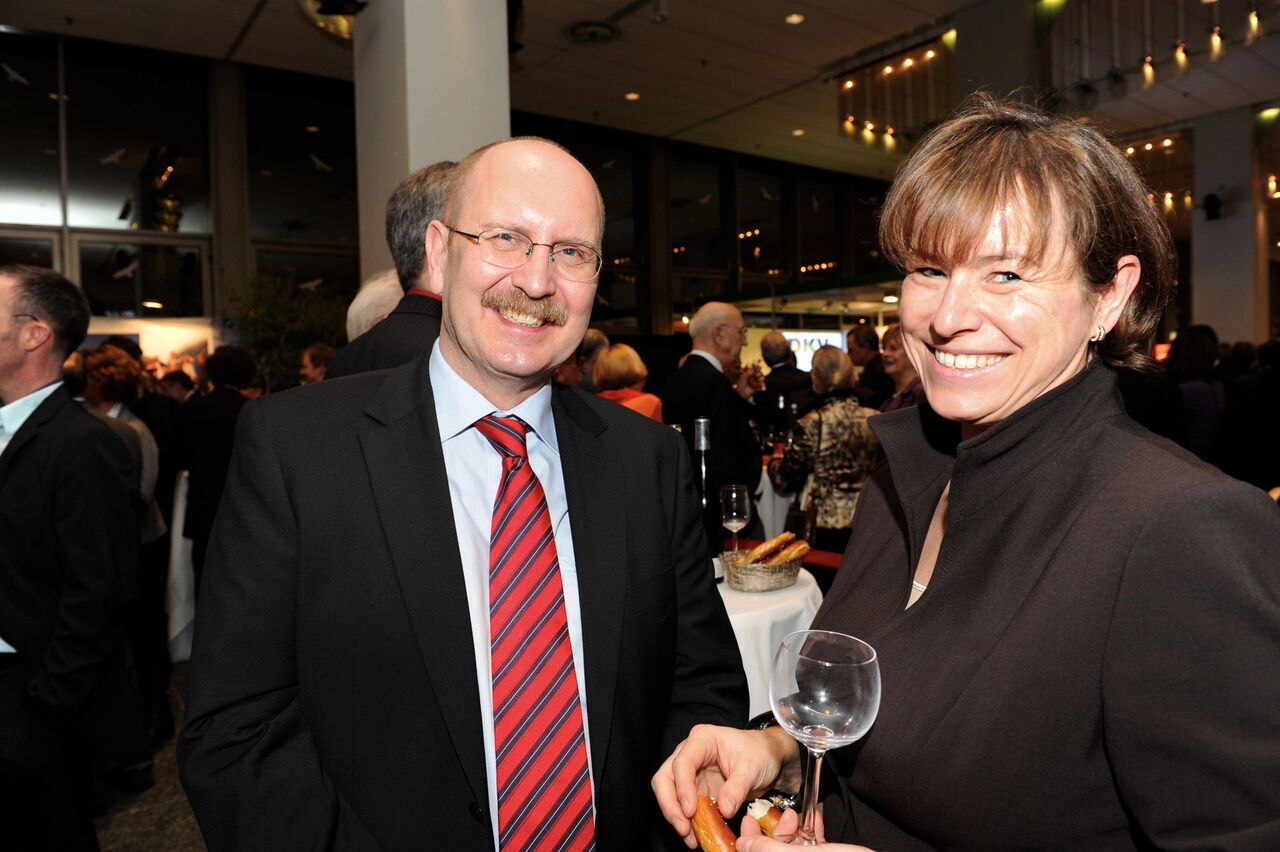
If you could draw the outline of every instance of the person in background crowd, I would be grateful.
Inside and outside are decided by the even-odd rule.
[[[303,352],[301,358],[301,366],[298,372],[302,384],[314,383],[324,380],[330,362],[337,352],[333,347],[323,343],[316,343],[306,348]]]
[[[246,400],[252,400],[260,398],[266,394],[268,390],[265,377],[260,369],[255,369],[254,374],[244,387],[239,388],[239,391]]]
[[[801,511],[815,511],[813,548],[844,553],[863,484],[874,466],[882,459],[878,442],[867,422],[877,411],[861,405],[852,388],[853,366],[848,354],[833,346],[822,346],[813,356],[811,375],[815,401],[809,412],[799,419],[793,441],[784,451],[775,453],[768,466],[769,476],[775,488],[783,494],[798,494]],[[825,593],[830,588],[835,572],[818,571],[814,573]]]
[[[745,722],[747,690],[735,639],[713,582],[687,452],[673,431],[588,394],[548,385],[551,374],[580,344],[594,300],[604,219],[602,199],[588,171],[555,143],[525,138],[484,147],[459,164],[442,217],[427,227],[427,285],[444,299],[439,345],[410,363],[266,397],[246,407],[197,615],[188,720],[178,744],[182,779],[211,852],[247,849],[613,849],[654,848],[660,818],[643,790],[645,773],[698,721]]]
[[[386,206],[386,239],[393,259],[402,295],[390,314],[363,333],[353,338],[333,360],[326,375],[331,378],[402,365],[432,348],[439,334],[441,318],[441,300],[425,287],[424,247],[426,230],[430,222],[440,218],[443,202],[456,165],[450,161],[442,161],[418,170],[407,177],[392,191]]]
[[[552,376],[552,380],[555,384],[576,388],[580,385],[582,375],[582,357],[576,352],[557,367]]]
[[[394,269],[387,269],[372,276],[362,283],[359,290],[348,307],[346,321],[346,333],[349,342],[355,340],[391,313],[402,299],[405,292]],[[328,366],[333,367],[333,362]]]
[[[598,396],[621,404],[658,422],[663,422],[661,400],[656,395],[642,391],[648,375],[648,369],[635,349],[624,343],[614,343],[599,351],[596,358],[595,378],[601,389]]]
[[[98,850],[91,801],[91,765],[128,755],[145,743],[141,708],[126,651],[125,610],[131,597],[138,556],[138,524],[131,484],[134,466],[124,445],[105,424],[74,401],[61,379],[62,363],[84,340],[91,310],[81,290],[53,270],[21,265],[0,265],[0,808],[4,849],[70,852]]]
[[[1235,380],[1233,394],[1229,399],[1224,422],[1224,469],[1230,474],[1269,491],[1280,485],[1280,338],[1263,344],[1257,348],[1257,368]]]
[[[588,328],[578,351],[583,360],[582,367],[582,375],[579,388],[590,393],[596,393],[601,389],[592,377],[596,359],[601,351],[611,343],[608,338],[602,331],[592,328]]]
[[[224,345],[219,347],[206,359],[205,370],[213,388],[207,395],[190,398],[181,408],[183,431],[181,458],[189,474],[188,504],[184,524],[184,535],[192,540],[192,560],[197,592],[201,584],[206,551],[230,464],[237,421],[241,410],[247,401],[240,391],[252,381],[257,369],[253,356],[243,347]]]
[[[1206,462],[1217,463],[1221,449],[1222,428],[1226,404],[1225,387],[1215,368],[1219,349],[1217,334],[1208,325],[1191,325],[1179,331],[1170,348],[1167,366],[1170,376],[1177,384],[1181,395],[1187,439],[1186,447]]]
[[[907,355],[902,340],[901,324],[892,324],[885,332],[882,338],[882,361],[886,375],[893,381],[894,388],[892,396],[882,405],[881,411],[886,412],[921,404],[924,400],[924,392],[919,376]]]
[[[812,384],[809,372],[798,369],[794,351],[789,340],[782,334],[775,331],[765,335],[760,344],[761,356],[769,372],[764,378],[764,389],[753,395],[753,403],[756,407],[755,419],[759,428],[768,436],[780,434],[791,426],[790,406],[794,404],[799,408],[808,408],[812,400]]]
[[[924,385],[928,402],[872,419],[888,460],[864,486],[846,558],[811,627],[862,637],[877,653],[882,688],[876,722],[858,743],[827,752],[822,815],[827,849],[926,850],[1211,850],[1245,852],[1280,849],[1280,677],[1280,513],[1265,494],[1218,471],[1124,416],[1111,363],[1139,365],[1173,288],[1176,257],[1167,226],[1130,161],[1089,123],[981,94],[916,144],[893,182],[880,219],[880,246],[905,275],[900,305],[904,343]],[[668,818],[687,837],[697,791],[714,796],[726,815],[761,788],[793,789],[802,765],[796,743],[781,727],[762,731],[699,728],[675,752],[653,782]],[[739,852],[785,852],[789,825],[767,838],[746,818]]]
[[[166,373],[159,381],[159,388],[160,392],[180,403],[187,401],[194,392],[194,383],[188,375],[181,370],[173,370]]]
[[[860,373],[855,382],[854,389],[862,405],[878,410],[893,393],[893,381],[886,374],[880,351],[880,340],[875,328],[869,323],[855,325],[846,334],[847,350],[853,363],[860,368]]]
[[[701,306],[690,320],[689,329],[693,345],[692,352],[668,382],[662,401],[664,417],[669,422],[678,424],[692,454],[695,418],[706,417],[710,422],[710,490],[715,495],[723,484],[744,484],[754,493],[758,486],[762,468],[760,446],[751,424],[755,411],[750,400],[756,389],[751,384],[752,373],[739,367],[740,352],[746,343],[746,326],[739,308],[725,302],[708,302]],[[760,539],[764,532],[754,511],[752,522],[743,535]]]

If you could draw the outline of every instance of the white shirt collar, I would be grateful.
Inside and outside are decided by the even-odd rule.
[[[0,425],[7,436],[13,437],[32,413],[61,385],[63,381],[59,380],[42,387],[24,396],[0,406]]]
[[[468,429],[478,420],[490,414],[515,415],[528,424],[541,442],[558,455],[558,446],[551,407],[551,388],[549,382],[510,411],[499,410],[480,393],[456,373],[436,345],[429,359],[429,374],[436,405],[436,416],[442,442],[447,441]]]
[[[724,374],[724,369],[719,359],[714,355],[708,351],[694,348],[691,352],[691,356],[701,356],[712,364],[718,372]]]

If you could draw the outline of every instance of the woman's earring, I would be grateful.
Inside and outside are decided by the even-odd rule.
[[[1091,342],[1097,342],[1103,340],[1106,335],[1106,330],[1103,325],[1098,325],[1090,339]]]

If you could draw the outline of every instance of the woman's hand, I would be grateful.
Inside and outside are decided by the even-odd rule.
[[[758,822],[750,817],[744,817],[741,826],[741,834],[735,846],[737,852],[787,852],[793,845],[797,845],[796,836],[798,832],[798,812],[794,810],[786,810],[779,821],[771,838],[764,836]],[[828,844],[824,842],[824,828],[820,814],[816,822],[816,835],[819,845],[813,848],[835,852],[873,852],[865,847],[845,844]]]
[[[800,758],[795,742],[780,728],[752,731],[699,724],[691,730],[688,738],[680,744],[652,778],[651,784],[664,816],[691,849],[696,847],[691,821],[696,809],[698,795],[703,794],[716,798],[721,815],[732,816],[745,801],[773,787],[796,789],[800,782]]]

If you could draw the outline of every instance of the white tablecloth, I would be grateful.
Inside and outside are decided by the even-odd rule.
[[[761,495],[757,503],[757,508],[764,530],[764,538],[769,539],[778,535],[783,531],[788,509],[793,497],[777,494],[773,489],[766,467],[762,472],[760,484]]]
[[[171,525],[171,545],[166,590],[167,635],[171,660],[176,662],[190,659],[195,609],[195,595],[192,562],[192,540],[183,536],[188,489],[188,471],[180,471],[176,482]]]
[[[774,656],[784,637],[791,632],[808,628],[822,601],[822,595],[813,577],[808,571],[801,569],[796,584],[787,588],[769,592],[743,592],[732,589],[724,582],[718,586],[738,642],[749,687],[749,714],[754,716],[769,710],[769,681]]]

